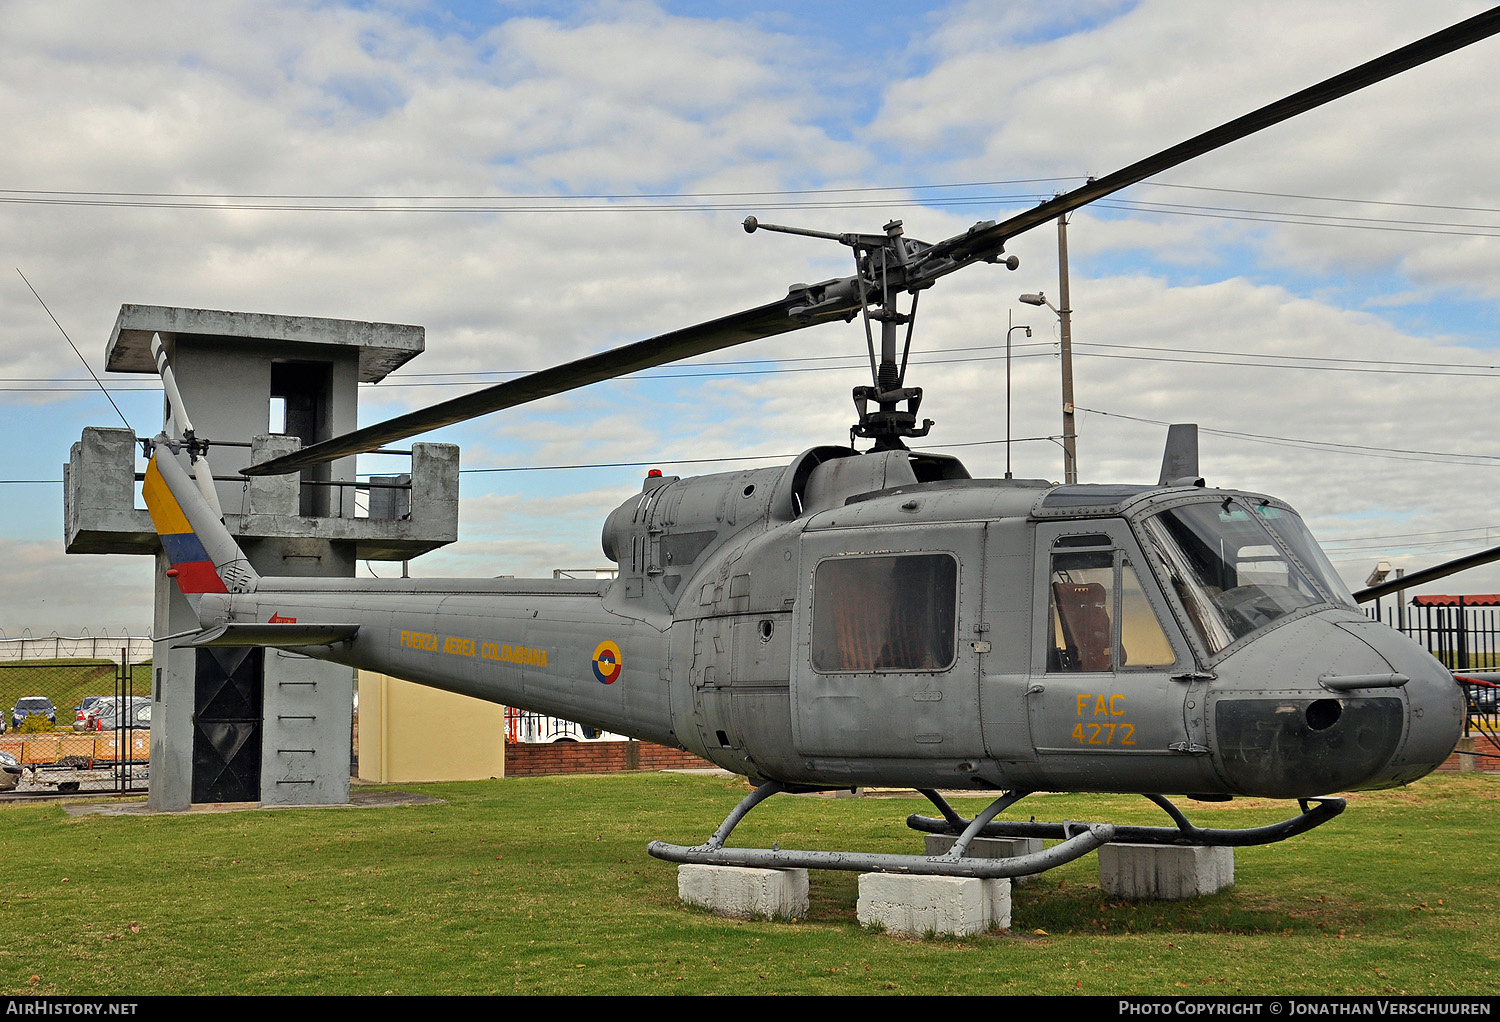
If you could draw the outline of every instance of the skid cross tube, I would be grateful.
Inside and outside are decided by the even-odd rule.
[[[1346,800],[1332,797],[1298,799],[1301,814],[1278,823],[1254,828],[1224,829],[1200,828],[1192,825],[1178,807],[1160,794],[1147,794],[1146,798],[1164,810],[1176,822],[1176,827],[1112,826],[1112,840],[1120,843],[1187,846],[1242,847],[1273,843],[1298,835],[1329,821],[1343,812]],[[971,822],[959,816],[937,792],[923,790],[922,794],[929,798],[944,816],[940,819],[912,814],[907,821],[908,826],[921,832],[939,834],[967,834],[986,814]],[[1067,837],[1078,824],[1066,822],[1060,824],[1031,822],[988,822],[995,814],[990,814],[976,834],[988,837],[1029,837],[1048,838]],[[1009,804],[1025,796],[1017,795]]]
[[[772,781],[761,784],[738,804],[705,843],[691,847],[653,841],[646,848],[651,856],[677,863],[763,868],[808,868],[988,879],[1036,874],[1081,857],[1113,839],[1115,829],[1107,824],[1066,823],[1063,843],[1037,853],[1005,859],[972,859],[961,854],[995,815],[1029,793],[1005,793],[968,825],[967,830],[946,854],[938,856],[772,849],[724,848],[724,842],[748,812],[771,795],[787,790],[780,783]]]

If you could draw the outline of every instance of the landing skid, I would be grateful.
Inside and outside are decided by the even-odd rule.
[[[1113,826],[1110,840],[1130,844],[1242,847],[1273,843],[1301,834],[1332,819],[1344,811],[1345,800],[1333,797],[1299,799],[1300,814],[1282,822],[1256,828],[1226,829],[1198,828],[1190,823],[1180,809],[1162,795],[1149,793],[1146,798],[1164,810],[1174,821],[1176,827]],[[907,818],[908,826],[919,831],[942,834],[968,833],[974,822],[964,819],[935,791],[923,789],[922,793],[944,814],[942,819],[913,815]],[[977,836],[1051,838],[1068,836],[1070,825],[1030,822],[991,822],[987,819]],[[1020,800],[1023,794],[1012,799],[1010,804]]]
[[[691,847],[652,841],[646,849],[651,856],[680,863],[763,868],[806,868],[988,879],[1036,874],[1076,859],[1116,838],[1116,828],[1110,825],[1066,822],[1054,826],[1063,843],[1036,853],[1001,859],[977,859],[964,856],[972,841],[990,826],[994,817],[1030,792],[1005,793],[972,821],[963,821],[935,792],[924,792],[944,812],[946,820],[935,820],[937,832],[959,835],[952,848],[942,856],[934,856],[772,849],[724,848],[724,842],[748,812],[771,795],[787,790],[777,782],[766,782],[744,798],[705,843]],[[952,828],[949,821],[964,825]]]
[[[772,795],[788,790],[778,782],[765,782],[745,797],[705,843],[691,847],[652,841],[646,849],[651,856],[679,863],[764,868],[807,868],[987,879],[1034,875],[1081,857],[1111,841],[1134,844],[1241,847],[1272,843],[1301,834],[1341,814],[1345,807],[1344,799],[1330,797],[1299,800],[1301,814],[1279,823],[1255,828],[1217,829],[1195,827],[1175,805],[1159,793],[1144,796],[1172,817],[1175,827],[1151,827],[1082,823],[993,822],[996,816],[1032,792],[1006,792],[972,820],[961,817],[937,791],[924,789],[920,792],[938,808],[943,817],[908,816],[908,827],[924,832],[957,836],[949,852],[936,856],[723,847],[733,830],[750,811]],[[964,855],[976,837],[1061,838],[1062,843],[1039,852],[1002,859],[975,859]]]

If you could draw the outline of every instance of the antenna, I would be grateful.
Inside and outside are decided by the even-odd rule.
[[[1011,334],[1018,329],[1023,329],[1027,337],[1033,336],[1030,325],[1010,325],[1013,313],[1008,309],[1008,327],[1006,335],[1006,466],[1005,479],[1013,479],[1011,463],[1012,427],[1012,398],[1011,373],[1012,353]]]
[[[33,286],[17,266],[16,271],[21,277],[31,292],[42,306],[64,337],[67,342],[101,390],[111,405],[119,415],[127,428],[134,431],[134,427],[128,421],[112,397],[89,365],[84,357]]]

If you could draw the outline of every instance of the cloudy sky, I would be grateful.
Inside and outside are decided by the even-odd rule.
[[[744,216],[832,231],[876,231],[892,217],[929,242],[1004,216],[1484,9],[1468,0],[1031,2],[744,4],[232,0],[135,3],[9,0],[0,7],[0,245],[0,563],[0,629],[6,635],[150,628],[148,559],[63,554],[60,467],[83,427],[121,422],[19,273],[23,272],[97,373],[120,304],[141,303],[422,324],[428,352],[360,397],[363,423],[486,383],[781,297],[787,284],[849,273],[849,251],[827,242],[740,230]],[[1493,87],[1500,40],[1490,40],[1238,143],[1074,215],[1069,230],[1082,482],[1154,482],[1167,421],[1198,421],[1209,483],[1277,494],[1302,510],[1351,585],[1383,557],[1411,569],[1499,543],[1496,308],[1500,298],[1500,96]],[[862,328],[827,325],[429,435],[463,445],[461,541],[412,564],[420,575],[536,575],[603,564],[598,525],[638,484],[645,467],[557,468],[646,461],[681,475],[775,462],[811,445],[846,441],[852,387],[867,382]],[[1005,469],[1004,342],[1008,318],[1034,330],[1014,361],[1014,436],[1052,438],[1061,430],[1056,317],[1015,300],[1024,291],[1057,292],[1056,232],[1049,226],[1011,242],[1020,270],[981,265],[947,278],[923,301],[909,383],[926,388],[932,447],[962,456],[976,476]],[[160,428],[161,394],[146,377],[104,377],[138,434]],[[1061,478],[1059,445],[1029,438],[1011,451],[1016,475]],[[1500,592],[1500,572],[1480,572],[1436,585],[1437,591]]]

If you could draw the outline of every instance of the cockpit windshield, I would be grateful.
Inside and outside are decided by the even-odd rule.
[[[1216,653],[1239,639],[1301,608],[1318,604],[1354,605],[1353,598],[1298,517],[1288,509],[1238,498],[1226,498],[1221,501],[1180,506],[1149,517],[1144,522],[1144,535],[1156,561],[1173,587],[1210,653]]]

